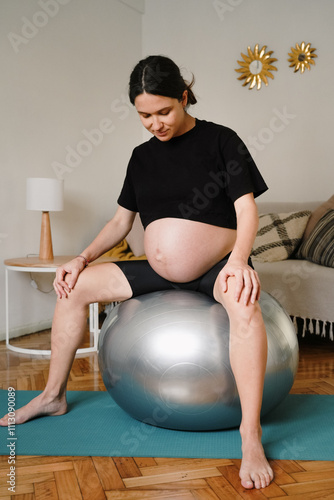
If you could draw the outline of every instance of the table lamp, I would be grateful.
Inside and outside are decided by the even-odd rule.
[[[27,178],[26,203],[26,209],[42,211],[41,235],[40,242],[40,249],[39,258],[42,260],[53,260],[53,253],[51,231],[49,211],[63,211],[63,180],[61,180],[50,178]]]

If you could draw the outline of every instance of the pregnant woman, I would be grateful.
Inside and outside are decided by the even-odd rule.
[[[123,301],[140,294],[167,289],[187,289],[200,291],[212,297],[226,309],[230,322],[230,358],[241,401],[242,417],[240,428],[242,443],[241,483],[246,489],[267,487],[273,478],[273,472],[266,459],[261,442],[260,412],[267,355],[267,337],[258,301],[260,293],[259,279],[249,258],[258,227],[258,215],[254,198],[264,192],[267,187],[247,149],[235,132],[224,126],[197,119],[188,113],[189,106],[196,103],[191,84],[184,81],[177,65],[166,56],[150,56],[138,63],[131,73],[129,88],[129,96],[137,111],[142,124],[153,136],[150,140],[135,148],[131,157],[115,215],[82,254],[57,270],[54,287],[58,296],[52,328],[49,378],[43,393],[16,412],[16,425],[40,415],[61,415],[67,411],[66,394],[67,381],[76,351],[82,340],[86,329],[87,307],[93,302]],[[137,211],[145,229],[144,243],[147,260],[87,265],[123,240],[130,231]],[[7,425],[7,415],[0,422],[2,426]]]

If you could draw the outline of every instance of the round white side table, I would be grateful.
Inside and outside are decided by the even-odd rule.
[[[11,350],[19,353],[39,355],[50,355],[51,350],[33,349],[18,347],[10,344],[9,311],[9,272],[12,271],[16,272],[43,273],[55,273],[58,267],[74,258],[74,256],[55,256],[53,260],[40,260],[39,257],[31,257],[10,259],[4,260],[5,270],[5,291],[6,313],[6,347]],[[77,349],[77,354],[84,353],[89,353],[97,351],[99,329],[98,314],[98,303],[94,303],[89,305],[89,319],[90,331],[93,335],[94,341],[91,347]],[[102,258],[100,261],[103,262],[107,260]],[[98,260],[94,262],[99,262]]]

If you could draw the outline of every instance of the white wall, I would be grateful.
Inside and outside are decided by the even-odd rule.
[[[25,185],[27,177],[55,177],[63,175],[65,186],[65,210],[51,215],[54,254],[76,255],[89,243],[114,212],[129,156],[134,146],[142,141],[141,128],[135,112],[127,101],[127,87],[130,70],[141,56],[141,13],[143,2],[137,2],[140,11],[131,8],[131,0],[3,0],[0,4],[0,48],[1,70],[0,153],[1,183],[0,210],[0,331],[3,339],[5,329],[4,274],[3,260],[39,252],[41,214],[25,210]],[[55,294],[43,294],[31,287],[29,274],[10,273],[11,327],[17,334],[46,327],[53,315]],[[95,136],[95,146],[90,144],[82,131],[90,132],[100,126],[102,121],[104,133]],[[42,289],[51,289],[51,276],[35,275]]]
[[[330,62],[334,38],[332,23],[334,16],[334,2],[330,0],[219,0],[146,0],[146,13],[143,19],[143,56],[155,53],[168,55],[184,68],[184,76],[194,73],[196,80],[194,90],[198,97],[198,104],[191,109],[195,116],[227,125],[236,130],[250,148],[257,163],[270,188],[261,199],[274,200],[320,200],[329,198],[333,194],[334,182],[334,169],[331,150],[333,123],[333,93],[334,65]],[[268,86],[259,90],[243,87],[235,71],[241,52],[246,53],[248,44],[253,49],[256,43],[267,46],[278,60],[274,65],[278,68]],[[317,50],[316,65],[304,74],[294,73],[287,60],[291,47],[303,41],[310,42]],[[274,118],[283,111],[287,116],[283,122]],[[270,125],[277,131],[272,132]]]

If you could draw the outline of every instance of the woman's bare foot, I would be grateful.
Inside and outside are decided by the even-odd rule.
[[[65,395],[62,397],[51,397],[43,392],[31,401],[26,405],[15,411],[15,424],[21,424],[27,421],[37,417],[45,415],[54,416],[65,414],[67,411],[67,404]],[[8,426],[8,415],[5,415],[0,421],[0,426]]]
[[[240,477],[242,486],[247,489],[257,488],[258,489],[267,487],[273,479],[274,475],[272,470],[265,456],[262,444],[261,443],[261,430],[251,433],[241,432],[242,442],[242,461],[239,475]]]

